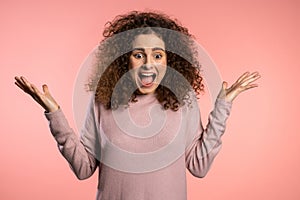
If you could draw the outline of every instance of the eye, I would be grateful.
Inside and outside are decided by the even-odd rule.
[[[136,53],[132,55],[137,59],[140,59],[144,57],[145,56],[141,53]]]
[[[157,52],[154,56],[155,59],[160,59],[164,56],[162,54],[158,53]]]

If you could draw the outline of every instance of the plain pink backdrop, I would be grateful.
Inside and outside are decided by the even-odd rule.
[[[198,42],[206,49],[217,65],[224,80],[233,83],[239,75],[248,70],[261,72],[262,77],[259,81],[259,87],[241,95],[235,101],[223,140],[223,147],[207,176],[203,179],[197,179],[188,174],[188,200],[206,199],[213,200],[234,199],[253,200],[251,199],[294,200],[300,199],[300,146],[299,109],[300,95],[298,86],[300,67],[299,55],[300,49],[300,1],[292,0],[248,1],[244,0],[214,1],[185,0],[180,2],[155,0],[145,1],[126,0],[122,1],[96,1],[70,0],[64,1],[0,0],[0,64],[1,68],[0,81],[1,93],[0,114],[1,118],[0,161],[0,199],[94,199],[97,185],[97,173],[90,179],[83,181],[77,180],[66,162],[58,152],[56,144],[49,131],[47,122],[40,107],[14,85],[14,76],[23,75],[40,87],[43,83],[47,83],[50,89],[63,109],[71,125],[75,126],[72,108],[73,87],[80,66],[84,59],[102,38],[103,24],[117,15],[132,10],[160,10],[180,20],[196,37]],[[202,112],[206,113],[209,108],[205,107]]]

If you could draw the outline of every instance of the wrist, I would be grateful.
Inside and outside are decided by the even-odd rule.
[[[45,109],[46,114],[47,113],[54,112],[60,109],[60,106],[58,105],[56,106],[54,106],[50,108]]]

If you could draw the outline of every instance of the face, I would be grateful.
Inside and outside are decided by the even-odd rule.
[[[143,94],[149,94],[154,92],[160,83],[164,76],[166,72],[166,65],[167,61],[164,42],[160,38],[154,34],[142,34],[137,36],[133,42],[133,50],[130,56],[129,61],[129,65],[133,79],[134,79],[139,90]]]

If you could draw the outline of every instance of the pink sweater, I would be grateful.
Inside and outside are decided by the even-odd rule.
[[[95,104],[92,97],[86,117],[86,121],[79,138],[70,127],[61,109],[51,113],[44,113],[49,122],[50,129],[58,144],[60,151],[70,165],[78,179],[85,179],[91,176],[99,166],[99,172],[97,200],[183,200],[187,199],[186,188],[186,167],[195,177],[204,177],[208,171],[214,159],[221,147],[221,137],[225,130],[225,123],[231,109],[231,103],[221,99],[216,100],[215,107],[209,116],[209,122],[205,130],[202,126],[198,108],[196,113],[194,108],[182,108],[176,112],[170,110],[164,111],[158,106],[152,107],[159,104],[153,95],[138,96],[138,102],[129,104],[129,108],[125,108],[115,112],[105,109],[101,104]],[[162,127],[150,127],[154,123],[160,124]],[[150,129],[157,133],[151,135]],[[133,121],[136,129],[131,127]]]

